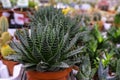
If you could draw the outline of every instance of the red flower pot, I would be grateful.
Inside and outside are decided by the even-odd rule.
[[[28,79],[26,80],[67,80],[68,78],[69,73],[72,71],[72,68],[68,68],[62,71],[54,72],[45,72],[31,71],[27,71],[27,77]]]

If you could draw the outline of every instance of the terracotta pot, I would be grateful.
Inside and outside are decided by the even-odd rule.
[[[93,28],[95,23],[96,24],[98,25],[98,28],[101,32],[104,28],[104,25],[102,21],[91,21],[90,24],[92,29]]]
[[[20,64],[17,62],[8,60],[2,59],[3,65],[4,63],[7,67],[9,72],[10,77],[11,76],[13,75],[13,70],[15,65]]]
[[[99,30],[102,31],[104,27],[103,22],[101,21],[97,21],[98,27]]]
[[[69,68],[62,71],[54,72],[43,72],[31,71],[27,71],[27,77],[28,79],[26,80],[68,80],[68,76],[69,74],[72,70],[72,68]]]
[[[116,14],[116,11],[114,10],[109,10],[108,12],[112,14]]]

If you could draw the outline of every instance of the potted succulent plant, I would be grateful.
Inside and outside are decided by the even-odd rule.
[[[70,72],[71,72],[72,68],[72,66],[76,63],[80,62],[80,58],[76,56],[82,51],[82,48],[84,47],[76,47],[75,44],[77,41],[77,40],[82,33],[80,33],[78,32],[73,34],[73,32],[70,31],[77,27],[74,27],[70,25],[69,26],[63,25],[62,21],[67,20],[65,16],[61,16],[63,17],[60,16],[64,14],[57,15],[57,14],[53,16],[53,13],[55,12],[50,12],[51,14],[46,15],[48,16],[42,16],[45,17],[44,21],[38,21],[36,20],[40,20],[41,17],[37,14],[39,18],[40,19],[35,19],[36,16],[34,17],[35,21],[33,19],[33,22],[31,21],[30,25],[32,25],[30,28],[30,33],[28,29],[17,30],[16,33],[17,38],[18,36],[19,42],[12,41],[10,44],[11,47],[15,50],[16,54],[10,55],[6,57],[6,58],[14,60],[24,64],[24,66],[27,70],[27,76],[28,80],[67,80]],[[52,17],[50,21],[49,18],[51,17],[47,17],[52,14]],[[54,20],[56,20],[56,23],[53,23]],[[72,37],[71,38],[71,33],[72,33]],[[53,10],[55,9],[53,8],[51,9]],[[61,18],[58,19],[58,16],[59,17]],[[56,8],[55,11],[57,10]],[[48,8],[50,9],[52,8]],[[61,25],[60,23],[61,21]],[[46,12],[47,14],[47,11]],[[59,20],[59,23],[58,21]],[[35,22],[36,21],[38,22]],[[67,27],[64,27],[65,26]]]
[[[80,66],[80,70],[78,72],[76,76],[77,80],[93,80],[94,75],[95,75],[97,69],[95,68],[91,68],[91,65],[88,53],[87,55],[83,56],[82,57],[83,62],[82,62]]]
[[[94,64],[97,59],[95,58],[100,57],[100,54],[101,56],[103,52],[107,50],[109,51],[110,48],[111,50],[111,44],[109,44],[109,41],[105,38],[103,36],[101,32],[99,31],[98,26],[95,26],[91,29],[88,28],[84,30],[87,32],[78,39],[83,43],[81,44],[84,44],[86,46],[84,52],[84,54],[89,54],[90,59],[92,67],[93,68],[97,66]]]
[[[103,80],[104,77],[105,79],[106,80],[118,80],[120,79],[115,79],[117,74],[119,77],[119,70],[116,70],[117,62],[117,61],[119,58],[119,50],[120,48],[119,48],[115,50],[114,48],[117,46],[113,45],[113,42],[115,45],[117,40],[118,42],[120,41],[116,39],[119,39],[119,30],[118,28],[114,30],[115,29],[109,30],[108,35],[110,36],[106,37],[103,37],[102,33],[98,30],[97,26],[93,27],[95,28],[89,29],[88,28],[82,29],[87,32],[78,39],[83,43],[81,44],[86,46],[81,54],[79,54],[82,62],[80,64],[80,70],[78,71],[77,78],[79,80],[98,80],[99,77],[99,80]],[[96,70],[94,73],[95,68]],[[115,26],[114,28],[116,28]],[[102,68],[101,66],[102,64]]]
[[[0,17],[0,54],[1,52],[0,57],[1,55],[0,59],[2,60],[3,64],[5,64],[7,67],[10,75],[13,75],[13,69],[16,64],[18,64],[18,62],[11,61],[4,59],[4,57],[10,54],[13,54],[14,52],[14,51],[8,44],[8,43],[12,38],[13,37],[9,34],[8,29],[9,26],[7,18],[5,16],[1,16],[3,17]]]
[[[3,17],[0,17],[0,38],[3,32],[7,32],[9,24],[8,25],[8,21],[6,17],[5,16],[1,16]],[[1,45],[0,47],[1,49]],[[0,54],[0,56],[1,56],[1,55]]]

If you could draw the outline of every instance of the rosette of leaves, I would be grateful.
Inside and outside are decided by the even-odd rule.
[[[37,11],[33,12],[33,15],[29,15],[30,21],[31,21],[30,26],[34,27],[35,26],[40,23],[42,24],[40,25],[46,26],[49,22],[49,26],[50,24],[53,28],[57,26],[55,25],[60,25],[58,27],[62,28],[60,29],[64,28],[65,33],[69,27],[71,27],[70,30],[70,35],[71,37],[78,32],[79,32],[80,24],[79,26],[80,19],[77,18],[79,17],[71,18],[70,16],[66,16],[63,14],[61,9],[54,8],[53,6],[49,6],[51,7],[47,7],[39,8]]]
[[[108,39],[114,44],[115,44],[115,45],[120,43],[120,28],[115,27],[111,27],[113,28],[110,28],[107,32]]]
[[[97,57],[99,57],[99,58],[103,55],[105,51],[107,51],[111,50],[111,46],[112,47],[110,43],[109,45],[109,41],[103,37],[102,33],[98,30],[97,26],[96,26],[91,30],[91,34],[93,38],[89,41],[91,42],[88,42],[87,46],[88,44],[88,49],[87,50],[90,54],[90,58],[92,63],[95,63],[91,66],[96,66],[97,68],[98,64],[99,63],[96,64],[97,61],[98,63]],[[108,51],[108,53],[109,53],[109,52]]]
[[[102,55],[100,56],[102,57],[97,57],[98,62],[95,63],[98,64],[99,64],[100,60],[102,62],[103,66],[104,67],[108,67],[106,66],[113,65],[114,65],[113,61],[114,57],[113,59],[115,53],[111,50],[109,53],[104,51]],[[112,68],[111,72],[113,70]],[[111,63],[112,63],[113,64],[111,64]],[[111,69],[111,66],[110,67]]]
[[[115,58],[116,59],[120,59],[120,47],[118,47],[114,46],[113,49],[115,53],[114,59]]]
[[[107,31],[107,36],[109,41],[111,41],[111,43],[113,46],[113,48],[115,52],[115,55],[119,60],[120,56],[119,58],[120,54],[120,47],[117,47],[118,44],[120,44],[120,39],[119,41],[120,37],[120,28],[118,27],[113,27]]]
[[[80,70],[78,72],[76,76],[77,78],[77,80],[93,80],[93,78],[96,72],[96,68],[91,68],[91,65],[89,55],[88,54],[86,55],[81,57],[82,59],[81,58],[82,61],[80,66]]]
[[[114,80],[120,80],[120,59],[116,59],[116,62],[113,62],[117,64],[116,65],[114,68],[117,69],[113,72],[115,72],[115,75],[113,75],[117,78]],[[112,64],[111,63],[111,65],[112,65]]]
[[[61,69],[68,68],[72,66],[76,63],[80,62],[80,58],[76,56],[82,51],[82,48],[84,47],[76,47],[74,46],[77,40],[82,33],[79,33],[75,34],[71,39],[70,36],[70,29],[67,29],[66,33],[65,30],[66,29],[62,29],[59,27],[59,23],[56,27],[53,28],[49,23],[45,26],[41,25],[43,24],[38,24],[37,26],[31,27],[31,29],[30,34],[28,30],[28,29],[17,30],[16,33],[17,38],[18,36],[19,42],[12,41],[10,44],[10,46],[14,49],[16,53],[15,55],[11,55],[7,57],[6,58],[14,60],[19,62],[23,64],[25,64],[24,65],[26,69],[30,69],[38,71],[57,71]]]
[[[113,47],[108,38],[104,38],[104,35],[102,35],[102,32],[100,32],[97,25],[96,24],[92,30],[91,29],[91,34],[97,42],[98,44],[97,50],[98,49],[108,49],[109,50]]]
[[[82,27],[88,26],[90,21],[90,17],[89,14],[84,14],[86,13],[75,16],[78,21],[81,21],[79,22],[80,26],[84,26]]]
[[[96,21],[100,21],[102,16],[101,15],[99,12],[95,12],[94,14],[93,12],[93,20]]]
[[[98,76],[99,80],[117,80],[117,77],[115,76],[110,76],[109,73],[109,67],[105,68],[103,66],[102,62],[100,60],[98,71]]]
[[[97,26],[96,26],[92,29],[84,29],[83,31],[87,32],[78,39],[82,42],[82,44],[86,46],[84,50],[84,54],[89,54],[90,58],[90,60],[92,67],[98,67],[98,65],[99,63],[96,64],[97,61],[98,63],[97,57],[101,57],[102,54],[103,56],[103,52],[105,52],[109,53],[111,50],[112,46],[108,40],[107,38],[104,38],[100,31],[99,31]]]
[[[117,60],[117,65],[116,70],[117,80],[119,80],[120,78],[120,59]]]

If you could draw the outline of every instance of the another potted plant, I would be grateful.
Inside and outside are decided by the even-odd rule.
[[[115,52],[113,47],[114,47],[110,40],[110,38],[106,37],[104,38],[102,34],[98,29],[96,25],[94,28],[90,29],[87,28],[83,31],[87,32],[78,39],[83,43],[81,44],[86,46],[83,51],[82,53],[84,54],[79,54],[80,57],[82,62],[80,64],[80,70],[78,71],[77,78],[79,80],[103,80],[104,77],[105,79],[106,80],[117,80],[115,79],[116,77],[116,73],[115,75],[116,70],[116,61],[117,63],[116,56],[116,52]],[[100,61],[101,62],[103,66],[101,68],[101,64],[99,65]],[[118,33],[116,34],[119,34],[119,30],[117,31]],[[103,70],[106,68],[108,70]],[[119,53],[118,51],[117,56]],[[113,34],[113,32],[110,33]],[[109,68],[106,67],[110,66],[109,67]],[[115,66],[112,65],[114,65],[115,63]],[[115,69],[112,68],[114,67]],[[96,68],[96,72],[95,70]]]
[[[63,25],[63,23],[60,24],[60,22],[66,18],[59,19],[59,21],[58,23],[56,18],[53,18],[57,15],[55,15],[51,18],[52,20],[53,21],[49,21],[47,16],[44,22],[46,23],[39,22],[35,24],[32,24],[36,22],[31,22],[30,24],[32,25],[30,29],[30,34],[28,29],[17,30],[16,33],[17,36],[19,40],[19,42],[12,41],[10,44],[11,47],[15,50],[16,54],[10,55],[6,57],[6,58],[14,60],[24,64],[24,66],[27,70],[27,76],[28,80],[67,80],[70,72],[71,72],[72,68],[73,65],[74,67],[74,64],[80,62],[80,58],[76,56],[82,51],[82,48],[84,47],[76,47],[75,44],[77,41],[77,40],[81,34],[81,33],[78,32],[73,34],[71,31],[72,30],[77,27]],[[56,19],[56,23],[53,23],[55,24],[54,27],[52,22]],[[40,17],[38,15],[39,19],[40,21]],[[65,26],[67,27],[65,28],[64,26]],[[72,33],[72,37],[71,34],[71,32]],[[72,25],[71,22],[70,24]]]
[[[13,54],[14,52],[14,51],[8,44],[8,43],[12,38],[12,37],[8,31],[8,28],[9,26],[7,18],[5,16],[1,16],[3,17],[0,17],[0,54],[1,58],[0,59],[2,60],[3,64],[5,64],[7,66],[10,76],[13,75],[13,69],[16,64],[18,64],[18,62],[11,61],[4,59],[4,57],[10,54]]]
[[[93,12],[93,24],[97,24],[100,31],[104,30],[103,29],[103,22],[101,21],[101,17],[102,17],[100,13],[99,12],[95,12],[94,14]]]
[[[7,32],[9,26],[7,18],[5,16],[1,16],[3,17],[0,17],[0,38],[3,32]],[[2,47],[0,44],[0,49]],[[1,55],[0,54],[0,56],[1,56]]]
[[[119,41],[120,35],[120,28],[118,27],[113,27],[107,31],[107,35],[109,40],[116,46],[118,44],[120,44],[120,39]]]
[[[95,75],[97,69],[95,68],[91,68],[91,64],[90,59],[88,54],[84,56],[82,56],[82,59],[83,61],[80,66],[80,70],[78,72],[76,76],[77,80],[95,80],[93,78]]]

